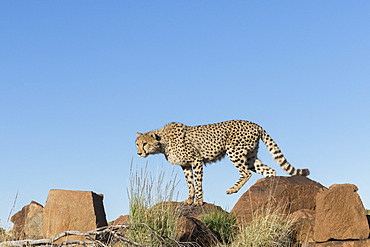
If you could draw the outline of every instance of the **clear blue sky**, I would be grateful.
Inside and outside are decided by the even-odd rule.
[[[130,163],[142,169],[147,161],[151,173],[163,168],[168,174],[173,168],[161,154],[143,159],[136,156],[135,132],[147,132],[174,121],[190,125],[213,123],[233,119],[250,120],[263,126],[279,145],[289,162],[298,168],[310,168],[310,178],[327,186],[337,183],[354,183],[360,188],[359,193],[366,207],[370,208],[369,166],[370,162],[370,1],[0,1],[0,182],[0,226],[8,227],[7,219],[18,190],[18,196],[12,214],[34,200],[45,205],[49,189],[86,190],[104,194],[105,209],[109,221],[128,213],[128,198],[127,193]],[[217,204],[230,210],[238,199],[261,175],[255,174],[238,194],[226,195],[225,191],[238,179],[238,173],[227,158],[205,168],[204,179],[205,201]],[[278,175],[286,175],[271,158],[265,147],[261,145],[260,160],[276,169]],[[187,190],[180,167],[174,167],[178,173],[180,200],[186,199]]]

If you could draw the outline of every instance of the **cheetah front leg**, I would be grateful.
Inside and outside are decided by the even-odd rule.
[[[195,185],[196,189],[195,194],[195,199],[196,197],[194,204],[197,205],[203,205],[203,191],[202,187],[203,171],[203,163],[199,161],[196,161],[193,165],[194,176],[195,180]]]
[[[193,204],[195,192],[195,189],[193,179],[193,171],[192,166],[181,166],[183,170],[185,177],[188,188],[189,193],[188,195],[188,199],[185,200],[184,203],[189,204]]]
[[[189,192],[188,199],[187,199],[183,202],[190,205],[194,203],[196,205],[202,205],[203,203],[203,191],[202,187],[203,169],[203,163],[198,161],[191,165],[193,166],[182,166]],[[193,171],[194,173],[194,180],[193,177]],[[195,203],[194,200],[194,195],[195,197]],[[195,178],[195,183],[194,181]]]

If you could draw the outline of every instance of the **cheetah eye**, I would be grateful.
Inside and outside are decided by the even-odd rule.
[[[143,147],[148,143],[143,143],[142,145]]]

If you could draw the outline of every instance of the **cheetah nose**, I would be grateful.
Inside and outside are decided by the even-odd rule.
[[[139,157],[144,158],[148,157],[147,156],[147,154],[143,153],[140,152],[139,154],[139,152],[137,153]]]

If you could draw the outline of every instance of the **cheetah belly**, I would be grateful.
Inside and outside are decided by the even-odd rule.
[[[166,156],[167,161],[172,164],[175,165],[185,166],[186,165],[190,162],[186,160],[182,157],[175,154],[171,154],[171,155]]]
[[[199,154],[195,148],[191,145],[187,144],[183,145],[179,145],[175,147],[177,148],[168,149],[165,155],[168,162],[174,165],[177,165],[186,166],[195,161],[195,160],[199,160]]]

